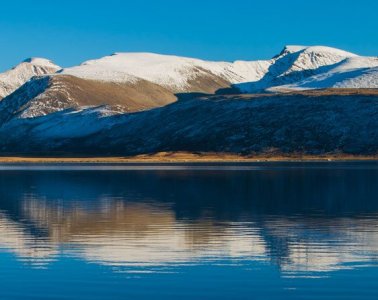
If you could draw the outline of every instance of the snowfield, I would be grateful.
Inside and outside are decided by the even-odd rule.
[[[85,62],[81,65],[73,68],[64,69],[62,73],[76,76],[87,79],[120,82],[127,82],[135,80],[139,78],[158,84],[162,85],[176,92],[185,92],[191,81],[202,75],[206,76],[210,74],[217,76],[232,83],[237,83],[247,81],[255,81],[261,78],[267,71],[270,64],[269,61],[264,61],[248,62],[238,61],[234,63],[222,62],[210,62],[197,59],[166,55],[162,55],[150,53],[115,53],[115,54],[96,60],[92,60]]]
[[[68,74],[88,79],[118,82],[128,82],[141,78],[163,86],[175,92],[184,92],[190,90],[190,82],[199,78],[211,75],[219,77],[233,85],[242,84],[242,91],[249,92],[268,88],[275,84],[277,77],[283,78],[293,73],[308,70],[315,70],[324,66],[334,65],[347,58],[358,57],[355,54],[341,50],[328,47],[320,47],[286,46],[279,56],[269,60],[253,61],[217,62],[213,62],[190,58],[149,53],[117,53],[100,59],[87,61],[79,66],[62,70],[62,74]]]
[[[344,59],[340,62],[320,70],[313,75],[301,81],[292,84],[276,87],[275,90],[284,89],[293,89],[298,90],[300,89],[334,88],[378,88],[378,57],[359,57],[358,56]]]

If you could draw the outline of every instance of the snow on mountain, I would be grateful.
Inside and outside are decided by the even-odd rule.
[[[357,55],[352,53],[341,50],[335,48],[320,46],[313,46],[307,47],[295,52],[289,52],[288,60],[293,62],[289,64],[288,69],[284,71],[281,75],[286,75],[295,72],[306,70],[312,70],[317,69],[324,66],[332,65],[341,61],[347,58],[353,57],[357,57]],[[277,58],[276,63],[281,59],[285,58],[288,55],[284,54]],[[293,46],[289,46],[285,49],[293,49]],[[286,61],[286,59],[283,60]]]
[[[267,90],[276,91],[283,89],[327,88],[331,87],[356,88],[372,88],[377,86],[377,70],[369,70],[376,67],[376,58],[368,58],[359,56],[353,53],[334,48],[322,46],[285,46],[280,54],[269,60],[251,61],[220,62],[206,61],[198,59],[168,55],[162,55],[150,53],[118,53],[98,59],[87,61],[76,67],[64,69],[62,73],[93,80],[124,83],[129,82],[136,82],[141,79],[160,85],[175,93],[203,92],[212,93],[232,86],[244,93],[258,92]],[[320,80],[319,84],[315,83]]]
[[[303,80],[317,73],[319,69],[336,64],[348,58],[359,57],[352,53],[334,48],[321,46],[313,46],[309,47],[299,46],[286,46],[278,56],[274,57],[268,71],[262,79],[246,83],[236,84],[235,86],[243,92],[253,92],[265,90],[277,86],[289,84]]]
[[[83,136],[87,136],[109,127],[117,123],[118,118],[109,118],[112,116],[118,115],[120,112],[109,106],[91,107],[86,107],[84,106],[76,109],[69,109],[49,114],[40,118],[27,119],[24,121],[39,125],[38,126],[33,133],[48,139],[69,138],[74,138]],[[13,121],[17,122],[17,118]],[[33,120],[37,120],[36,124]]]
[[[33,118],[13,118],[0,127],[0,151],[9,152],[74,153],[97,155],[120,155],[124,156],[150,153],[183,151],[196,152],[210,152],[256,154],[310,154],[314,155],[334,153],[338,155],[349,154],[377,155],[378,151],[378,92],[373,90],[357,91],[322,90],[287,94],[243,95],[221,95],[210,97],[206,96],[186,101],[181,101],[159,108],[136,113],[120,114],[108,108],[85,108],[71,109]]]
[[[309,47],[308,46],[292,45],[287,45],[287,47],[286,45],[282,51],[279,56],[285,53],[293,53],[305,50],[305,49]]]
[[[346,78],[342,81],[339,82],[334,85],[334,87],[339,88],[378,88],[378,67],[373,68],[364,70],[359,70],[360,74],[359,75],[354,77],[355,78]]]
[[[375,68],[374,59],[361,57],[349,52],[333,48],[321,46],[286,46],[280,54],[270,60],[250,61],[220,62],[206,61],[198,59],[149,53],[118,53],[98,59],[86,61],[80,65],[60,70],[60,68],[48,60],[40,58],[32,58],[25,61],[11,70],[0,75],[0,97],[4,97],[13,92],[33,76],[58,72],[54,76],[69,75],[88,80],[137,86],[141,82],[149,82],[168,90],[171,94],[184,93],[214,93],[221,90],[232,88],[244,93],[248,93],[269,90],[279,90],[281,86],[285,89],[293,89],[327,87],[376,87],[376,71],[365,68]],[[339,63],[346,62],[341,70]],[[349,73],[353,68],[356,73]],[[333,67],[336,69],[328,74]],[[343,82],[338,82],[339,78]],[[315,83],[320,80],[319,84]]]
[[[61,68],[49,60],[41,58],[28,58],[21,63],[10,70],[0,74],[0,99],[1,99],[12,93],[29,80],[34,76],[53,73],[57,72]]]
[[[31,118],[12,118],[7,123],[0,127],[3,133],[12,131],[12,135],[3,136],[3,144],[11,149],[15,149],[14,141],[17,140],[21,147],[30,148],[40,143],[43,138],[44,149],[53,149],[56,147],[64,147],[65,143],[65,139],[72,139],[89,136],[112,126],[117,123],[117,120],[122,120],[116,116],[120,113],[109,106],[102,106],[100,107],[86,107],[70,108],[63,110],[50,113],[45,115],[41,115]],[[29,129],[30,135],[26,134]]]
[[[60,69],[60,67],[55,64],[50,60],[43,58],[36,57],[32,57],[24,60],[23,63],[27,63],[31,64],[35,66],[37,66],[54,69]]]
[[[202,92],[200,80],[204,80],[204,84],[209,84],[209,81],[216,81],[220,82],[219,87],[224,87],[228,84],[259,80],[267,72],[270,62],[268,61],[237,61],[233,63],[225,62],[210,62],[197,59],[182,57],[149,53],[118,53],[95,60],[85,62],[79,66],[62,70],[62,73],[88,79],[118,82],[125,82],[134,81],[138,78],[144,79],[163,86],[175,92]]]
[[[366,57],[354,56],[346,59],[325,69],[319,69],[316,74],[301,81],[286,85],[276,87],[274,90],[306,89],[327,88],[378,88],[378,57]]]
[[[28,59],[12,69],[0,75],[0,98],[5,97],[0,103],[0,125],[15,118],[32,118],[72,108],[77,109],[90,106],[109,105],[122,112],[134,112],[164,106],[178,100],[194,98],[200,93],[210,94],[219,93],[252,93],[270,91],[278,92],[290,90],[325,88],[371,88],[378,87],[378,58],[358,56],[352,53],[333,48],[320,46],[286,46],[280,54],[269,60],[255,61],[216,62],[191,58],[149,53],[118,53],[98,59],[87,61],[76,67],[62,69],[48,60],[40,58]]]

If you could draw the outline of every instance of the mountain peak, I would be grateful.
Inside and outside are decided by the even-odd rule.
[[[313,53],[327,53],[331,55],[347,57],[353,57],[357,56],[356,54],[349,52],[336,48],[325,46],[312,46],[292,45],[286,45],[278,56],[300,52]]]
[[[12,93],[24,84],[33,77],[36,76],[55,73],[57,71],[61,68],[48,59],[32,57],[26,59],[11,69],[4,72],[5,73],[0,73],[0,100],[5,97]]]
[[[293,53],[305,50],[305,49],[309,47],[308,46],[296,45],[286,45],[282,51],[282,53],[286,52],[287,53]]]
[[[37,57],[31,57],[24,60],[23,59],[23,63],[29,63],[38,66],[48,67],[53,68],[60,68],[50,60],[48,59]]]

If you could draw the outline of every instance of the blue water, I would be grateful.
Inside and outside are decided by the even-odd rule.
[[[0,299],[339,299],[378,299],[378,163],[276,163],[233,165],[119,165],[115,166],[105,165],[0,165]]]

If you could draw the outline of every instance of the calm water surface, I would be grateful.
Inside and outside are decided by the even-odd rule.
[[[53,165],[43,166],[21,165],[0,165],[0,299],[241,299],[378,299],[378,163],[327,163],[285,164],[272,164],[191,166],[145,166],[131,165],[123,166]]]

